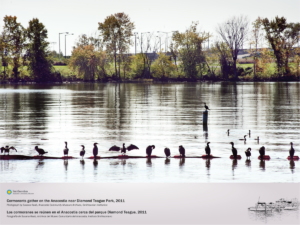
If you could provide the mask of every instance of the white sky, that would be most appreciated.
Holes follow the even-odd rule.
[[[109,0],[50,0],[0,0],[0,33],[3,28],[3,16],[8,15],[17,16],[17,21],[21,23],[24,27],[28,27],[28,22],[33,18],[38,18],[45,26],[48,31],[48,41],[57,43],[50,46],[58,52],[59,32],[69,32],[75,34],[72,36],[67,36],[67,55],[70,55],[72,47],[79,34],[90,34],[97,31],[98,27],[98,22],[103,22],[106,17],[114,13],[123,12],[127,14],[135,24],[136,29],[135,32],[151,32],[162,31],[167,32],[177,30],[181,32],[191,25],[192,21],[199,21],[199,27],[203,31],[207,31],[217,35],[215,31],[217,24],[223,22],[230,17],[242,14],[247,15],[251,22],[255,20],[258,16],[265,18],[273,19],[276,15],[286,17],[288,22],[300,22],[300,0],[253,0],[249,1],[241,0],[169,0]],[[64,54],[65,44],[65,36],[61,34],[61,48]],[[134,47],[132,47],[130,52],[134,52]]]

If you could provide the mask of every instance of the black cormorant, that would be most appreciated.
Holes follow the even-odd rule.
[[[206,110],[210,110],[206,104],[207,103],[203,103],[206,105],[204,106]]]
[[[237,157],[237,150],[234,146],[234,143],[232,142],[229,143],[232,145],[232,153],[234,158],[236,159]]]
[[[265,148],[263,145],[259,150],[260,155],[260,159],[263,160],[264,158],[265,152]]]
[[[251,130],[249,130],[249,139],[251,135]]]
[[[207,142],[207,146],[205,147],[205,151],[207,156],[210,156],[211,150],[209,146],[210,142]]]
[[[155,147],[154,145],[149,145],[146,149],[146,153],[148,157],[151,157],[152,151]]]
[[[230,129],[228,129],[227,131],[228,137],[230,133]]]
[[[93,154],[94,156],[94,158],[95,160],[98,154],[98,149],[97,144],[99,143],[94,143]]]
[[[169,148],[165,148],[164,150],[166,157],[166,158],[170,157],[171,153]]]
[[[43,149],[39,148],[37,147],[39,146],[35,146],[35,150],[39,153],[39,156],[43,156],[45,154],[49,152],[45,152]]]
[[[80,156],[82,157],[82,160],[85,154],[85,146],[83,145],[81,145],[82,149],[80,152]]]
[[[290,156],[290,160],[293,160],[293,158],[295,151],[293,147],[293,143],[291,141],[290,145],[291,143],[291,147],[289,151]]]
[[[251,153],[251,148],[248,148],[245,152],[245,154],[248,160],[248,156],[250,159]]]
[[[185,157],[185,149],[181,144],[179,147],[179,152],[182,157]]]
[[[69,150],[67,146],[67,142],[65,142],[65,149],[63,150],[64,154],[65,157],[67,155],[68,157],[68,154]]]
[[[4,156],[6,152],[9,156],[9,153],[10,149],[15,150],[17,153],[17,151],[13,146],[9,147],[10,146],[4,146],[6,147],[1,147],[1,153],[5,152],[4,153]]]
[[[132,144],[127,147],[126,149],[125,144],[126,143],[123,143],[123,147],[122,148],[115,145],[110,148],[109,151],[120,151],[121,149],[121,152],[123,155],[126,154],[126,150],[130,151],[135,149],[139,149],[138,147]]]

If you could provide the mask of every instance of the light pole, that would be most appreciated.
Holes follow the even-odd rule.
[[[160,53],[161,51],[161,37],[157,36],[156,37],[160,38]]]
[[[168,44],[168,33],[177,32],[179,31],[175,31],[167,32],[157,31],[157,33],[165,33],[166,35],[166,39],[165,48],[166,46],[165,52],[167,52]]]
[[[65,59],[66,57],[66,36],[69,35],[75,35],[73,33],[71,34],[65,34]]]
[[[136,35],[139,33],[137,32],[134,33],[135,37],[135,56],[136,54]]]
[[[61,32],[63,33],[59,33],[59,56],[61,51],[60,48],[60,34],[68,34],[68,32]]]

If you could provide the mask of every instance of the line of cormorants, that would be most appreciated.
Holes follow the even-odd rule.
[[[130,144],[126,149],[125,144],[124,142],[122,148],[115,145],[110,148],[109,151],[121,151],[123,155],[126,154],[126,150],[130,151],[135,149],[139,149],[138,147],[132,144]],[[9,156],[9,152],[11,149],[17,151],[13,146],[9,147],[10,146],[4,146],[6,147],[1,147],[1,153],[7,153]],[[229,142],[232,146],[231,151],[232,149],[233,158],[236,159],[238,158],[238,152],[236,148],[234,146],[234,142]],[[153,149],[155,149],[155,145],[149,145],[146,149],[146,151],[147,157],[151,157]],[[210,142],[207,142],[205,149],[206,156],[211,156]],[[42,156],[47,153],[44,149],[39,148],[38,146],[35,146],[35,150],[39,153],[39,156]],[[259,148],[260,159],[263,160],[265,155],[265,147],[263,146]],[[295,151],[293,147],[293,142],[290,142],[291,147],[289,151],[290,158],[293,159]],[[180,144],[179,149],[180,157],[186,157],[185,154],[185,148],[181,145]],[[93,154],[95,160],[98,154],[98,149],[97,144],[99,143],[94,143]],[[166,157],[167,158],[171,156],[171,153],[170,149],[166,147],[164,150]],[[65,147],[63,151],[64,155],[64,156],[68,156],[69,150],[67,146],[67,142],[65,142]],[[247,159],[250,158],[251,154],[251,148],[248,148],[245,152]],[[80,152],[80,156],[83,158],[85,154],[85,146],[81,145],[82,149]]]

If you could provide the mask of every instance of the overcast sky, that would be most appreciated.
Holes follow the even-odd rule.
[[[138,0],[50,0],[0,0],[0,32],[3,28],[3,16],[8,15],[17,16],[17,21],[21,23],[24,27],[28,27],[28,22],[33,18],[38,18],[45,26],[48,31],[48,41],[56,43],[51,45],[51,49],[58,51],[59,35],[60,32],[69,32],[75,34],[72,36],[67,36],[67,55],[70,55],[72,47],[79,34],[91,34],[97,31],[98,27],[98,22],[103,22],[106,17],[114,13],[123,12],[129,15],[136,28],[135,32],[151,32],[162,31],[167,32],[177,30],[181,32],[187,29],[191,25],[192,21],[199,21],[199,28],[203,31],[211,32],[216,39],[216,26],[233,16],[247,15],[251,22],[255,20],[258,16],[265,18],[273,19],[276,15],[286,17],[288,22],[300,22],[300,0],[250,0],[252,1],[239,0],[153,0],[144,1]],[[64,54],[65,44],[65,35],[60,35],[61,48]],[[134,47],[132,47],[130,52],[134,52]]]

